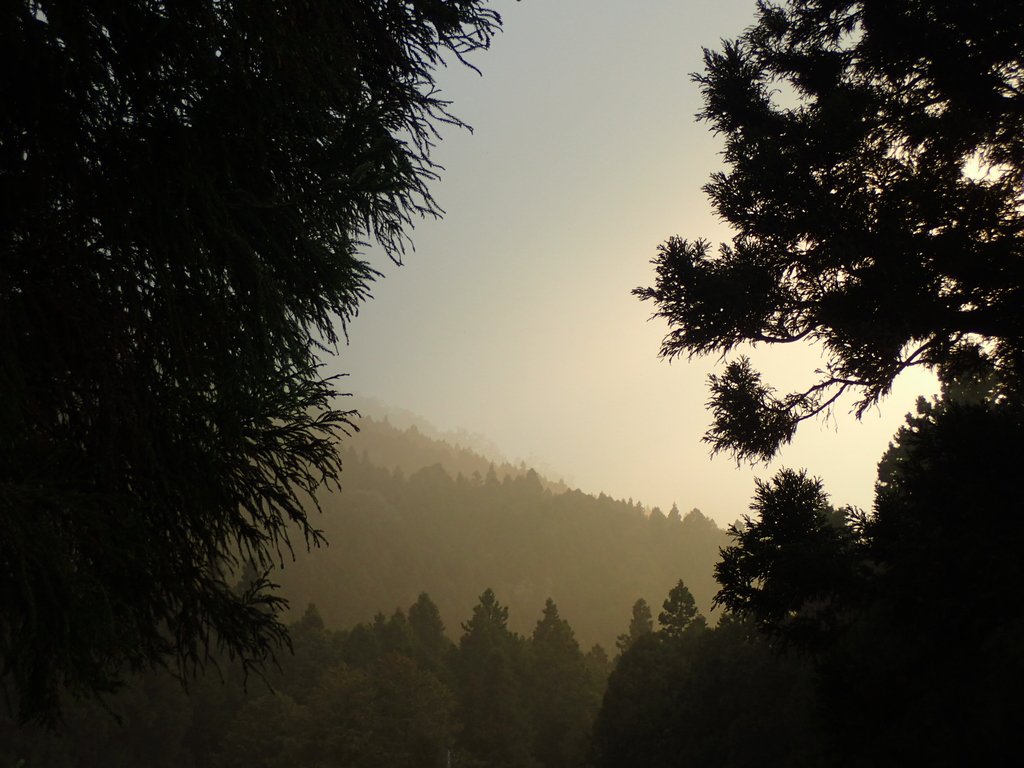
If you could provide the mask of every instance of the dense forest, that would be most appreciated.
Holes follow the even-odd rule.
[[[513,768],[558,768],[583,765],[653,765],[683,745],[695,756],[717,755],[716,765],[753,765],[753,757],[793,753],[808,712],[807,673],[801,666],[779,660],[739,622],[728,618],[718,629],[708,629],[681,581],[667,599],[656,630],[645,602],[618,643],[625,654],[614,660],[598,645],[583,654],[570,625],[549,599],[526,636],[508,630],[509,611],[488,588],[479,596],[455,644],[448,638],[436,606],[424,592],[408,608],[343,631],[328,629],[314,605],[289,627],[294,651],[264,676],[246,679],[224,658],[223,677],[211,672],[184,689],[166,673],[147,673],[102,703],[70,703],[59,733],[0,720],[5,766],[69,768],[192,767],[205,768],[304,768],[308,766],[493,766]],[[757,735],[757,744],[739,736]]]
[[[493,465],[475,452],[427,437],[415,424],[401,431],[385,421],[364,418],[359,432],[341,448],[344,465],[342,492],[322,497],[323,515],[313,518],[331,544],[295,558],[285,557],[284,566],[271,575],[296,609],[315,603],[329,626],[340,628],[371,619],[375,612],[409,604],[423,590],[435,600],[447,626],[456,626],[481,589],[491,586],[509,606],[512,630],[528,633],[534,612],[550,596],[571,621],[581,643],[610,646],[622,628],[622,618],[638,598],[654,601],[681,578],[690,586],[702,610],[708,611],[714,593],[713,568],[726,534],[699,511],[646,509],[638,502],[622,501],[572,490],[561,491],[532,470],[502,462]]]
[[[568,489],[527,469],[427,435],[429,426],[394,427],[386,417],[361,419],[359,432],[343,448],[343,490],[321,498],[323,515],[313,518],[323,529],[331,545],[289,556],[269,576],[289,603],[291,652],[282,651],[269,669],[248,674],[228,655],[215,656],[201,675],[182,684],[166,671],[140,673],[126,688],[94,702],[66,699],[59,731],[19,726],[12,717],[0,724],[0,740],[16,766],[289,766],[342,765],[565,766],[586,764],[595,754],[591,736],[611,669],[620,656],[691,623],[711,634],[703,618],[713,597],[713,569],[726,534],[697,510],[682,514]],[[257,574],[244,573],[235,589],[242,593]]]

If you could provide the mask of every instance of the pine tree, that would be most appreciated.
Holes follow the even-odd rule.
[[[702,627],[707,624],[697,608],[693,596],[682,580],[679,580],[669,593],[663,604],[663,610],[658,617],[661,632],[670,637],[680,638],[690,627]]]
[[[458,666],[461,711],[464,728],[460,738],[461,747],[472,759],[496,768],[527,768],[534,764],[530,753],[533,740],[527,712],[522,700],[521,663],[521,641],[507,629],[508,609],[500,604],[491,589],[487,589],[480,597],[469,621],[463,625],[464,634],[459,643]]]
[[[653,617],[649,606],[644,598],[639,598],[633,605],[628,633],[619,636],[616,642],[616,646],[621,654],[625,653],[637,640],[653,631]]]

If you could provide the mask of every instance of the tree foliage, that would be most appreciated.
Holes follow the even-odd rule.
[[[643,598],[638,598],[633,605],[631,612],[631,618],[627,633],[619,635],[616,641],[616,646],[620,653],[624,653],[641,638],[653,632],[653,617],[648,602]]]
[[[658,249],[655,286],[635,290],[671,327],[660,348],[663,356],[725,355],[747,344],[819,343],[827,358],[819,380],[800,392],[777,394],[742,356],[710,380],[713,423],[705,438],[717,450],[728,449],[741,459],[767,459],[792,438],[799,422],[829,409],[845,391],[858,392],[858,415],[886,394],[900,371],[921,364],[948,376],[973,360],[1000,371],[1005,386],[1016,386],[1024,347],[1021,323],[1024,294],[1024,11],[1019,3],[898,0],[789,0],[783,3],[760,2],[757,23],[738,39],[704,52],[705,72],[694,76],[705,98],[701,117],[725,138],[725,168],[704,187],[717,213],[736,231],[731,243],[714,248],[707,240],[671,238]]]
[[[585,659],[568,621],[562,618],[554,601],[548,598],[531,638],[525,701],[529,706],[534,735],[534,756],[541,766],[549,768],[582,764],[587,751],[589,737],[598,702],[592,695]]]
[[[458,123],[433,85],[436,66],[487,45],[501,20],[479,0],[254,4],[205,0],[190,3],[21,0],[0,11],[0,101],[0,178],[5,202],[0,214],[0,558],[0,657],[24,717],[53,715],[61,686],[85,693],[116,686],[120,669],[175,657],[182,669],[203,663],[212,642],[249,661],[265,657],[284,636],[266,582],[258,579],[240,594],[229,589],[229,570],[250,562],[259,574],[291,553],[290,525],[307,546],[320,538],[306,515],[317,488],[338,478],[337,437],[352,425],[335,404],[335,382],[321,375],[315,353],[337,343],[335,320],[351,319],[376,273],[359,255],[363,240],[376,239],[398,261],[411,218],[440,213],[427,188],[438,170],[429,157],[438,122]]]
[[[692,627],[703,627],[707,623],[697,607],[693,595],[683,581],[679,580],[676,585],[672,588],[663,604],[663,609],[657,618],[660,626],[659,631],[668,636],[679,638]]]
[[[715,600],[758,628],[775,646],[799,650],[814,663],[817,705],[831,716],[816,728],[831,750],[834,765],[958,765],[971,760],[991,760],[1015,742],[1013,716],[1024,667],[1019,641],[1024,628],[1024,609],[1016,594],[1024,575],[1019,553],[1024,545],[1024,525],[1014,512],[1019,494],[1018,468],[1022,460],[1020,406],[1011,401],[960,400],[947,394],[931,403],[922,399],[880,462],[873,514],[840,514],[831,508],[819,481],[785,469],[769,482],[759,482],[753,516],[731,531],[735,544],[724,550],[716,574],[722,587]]]
[[[702,622],[692,622],[684,632],[660,631],[646,634],[622,654],[608,680],[607,690],[594,724],[591,764],[599,768],[658,768],[685,765],[708,765],[733,767],[830,765],[821,758],[814,720],[814,702],[810,666],[801,658],[778,656],[750,622],[737,614],[726,613],[712,630]]]
[[[492,766],[503,768],[532,768],[535,764],[531,755],[533,736],[523,698],[523,684],[520,664],[523,658],[522,638],[507,629],[509,610],[497,600],[494,591],[488,588],[480,597],[469,621],[462,625],[464,632],[459,644],[458,668],[461,695],[460,700],[464,728],[460,740],[471,765]]]
[[[721,586],[714,603],[751,618],[761,629],[777,637],[807,645],[822,641],[835,630],[858,587],[862,542],[848,522],[853,510],[837,511],[830,504],[820,480],[808,477],[806,472],[782,469],[768,482],[758,480],[751,509],[757,517],[746,516],[741,524],[730,527],[733,544],[722,550],[720,562],[715,566],[715,575]]]

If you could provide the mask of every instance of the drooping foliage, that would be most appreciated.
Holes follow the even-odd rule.
[[[440,213],[427,187],[437,174],[430,154],[438,123],[457,123],[433,85],[437,65],[488,45],[501,20],[479,0],[367,3],[354,0],[275,3],[21,0],[0,11],[0,178],[4,200],[0,220],[0,656],[24,717],[53,716],[61,686],[86,693],[113,688],[122,669],[176,658],[182,669],[202,663],[212,642],[247,660],[263,659],[284,636],[272,611],[280,605],[259,578],[240,594],[229,589],[229,569],[250,562],[258,575],[299,545],[319,540],[306,509],[317,488],[338,478],[336,439],[352,425],[334,401],[335,382],[319,373],[316,352],[336,343],[337,328],[353,316],[376,272],[359,256],[362,240],[378,240],[395,261],[402,256],[406,227],[414,217]],[[299,542],[289,541],[290,524],[297,525]]]
[[[757,22],[741,38],[705,52],[705,71],[694,76],[705,98],[702,116],[725,141],[725,168],[704,187],[716,212],[736,231],[732,243],[713,248],[707,240],[672,238],[659,248],[655,286],[635,290],[671,326],[660,351],[664,357],[726,354],[746,344],[787,344],[806,340],[823,346],[826,360],[820,379],[801,391],[781,395],[763,381],[748,359],[740,356],[711,378],[712,425],[705,438],[717,450],[729,450],[742,459],[768,459],[793,436],[800,421],[827,410],[846,391],[858,392],[858,415],[885,395],[902,369],[921,364],[947,375],[979,363],[1000,370],[1004,387],[1016,388],[1024,349],[1024,85],[1024,8],[1013,0],[983,2],[896,0],[792,0],[760,3]]]

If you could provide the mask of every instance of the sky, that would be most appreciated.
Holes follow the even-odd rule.
[[[656,355],[667,326],[629,292],[653,284],[656,247],[672,235],[721,241],[731,237],[700,189],[721,163],[721,143],[696,116],[702,101],[688,74],[702,69],[702,49],[741,34],[754,20],[755,0],[527,0],[520,2],[493,2],[504,18],[504,30],[489,50],[472,58],[482,75],[456,65],[439,73],[439,83],[452,108],[474,131],[446,130],[433,158],[446,168],[431,190],[446,213],[441,221],[421,221],[411,234],[415,247],[399,269],[374,250],[367,256],[385,275],[348,329],[350,341],[328,365],[329,371],[349,374],[342,388],[418,414],[439,429],[482,434],[510,458],[578,488],[660,507],[698,508],[724,526],[748,512],[756,477],[767,479],[781,466],[804,468],[822,479],[834,503],[870,508],[877,461],[918,395],[931,395],[937,386],[927,373],[904,373],[887,399],[858,422],[850,413],[853,398],[840,402],[831,419],[806,423],[772,465],[739,466],[726,455],[711,457],[701,438],[708,426],[706,375],[720,366],[718,359],[664,361]],[[769,383],[785,392],[811,383],[822,360],[814,347],[751,350],[750,355]]]

